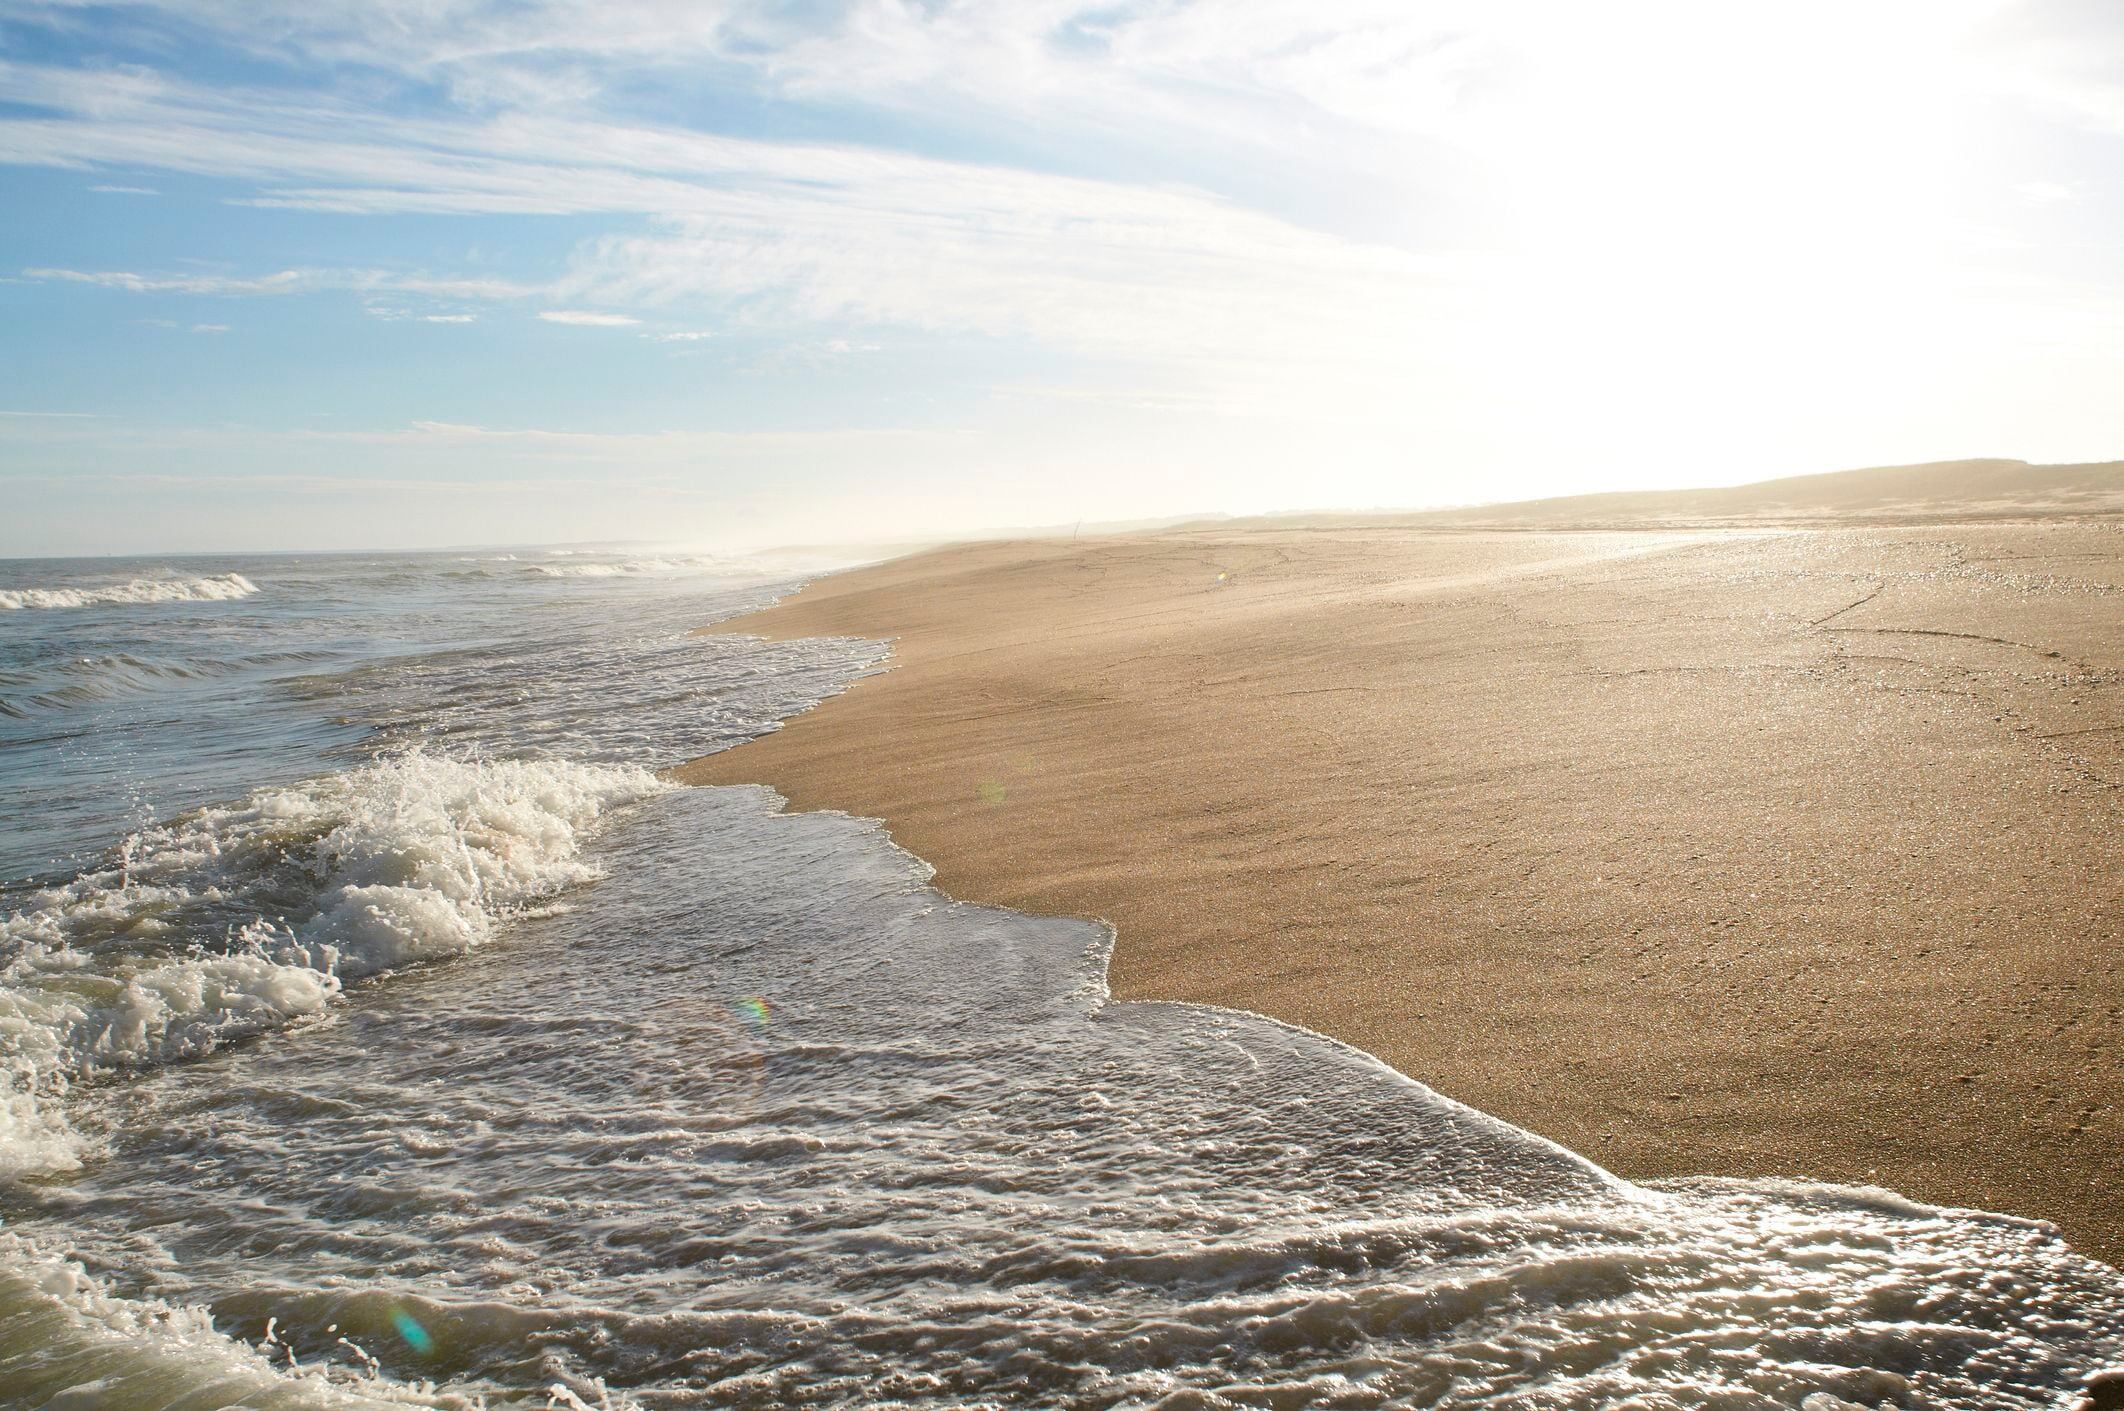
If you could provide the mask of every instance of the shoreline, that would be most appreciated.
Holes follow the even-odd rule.
[[[2113,626],[2124,537],[2102,523],[1986,524],[1762,534],[1249,527],[949,547],[820,579],[774,608],[706,631],[895,638],[893,666],[763,738],[672,771],[686,783],[765,782],[800,808],[833,808],[882,819],[951,896],[1030,912],[1097,917],[1115,927],[1114,998],[1188,1000],[1260,1012],[1351,1044],[1449,1097],[1552,1140],[1623,1176],[1785,1176],[1891,1188],[1921,1201],[2051,1219],[2087,1254],[2124,1257],[2116,1086],[2119,779],[2124,777],[2124,627]]]

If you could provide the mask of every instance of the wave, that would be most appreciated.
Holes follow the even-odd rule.
[[[562,578],[599,578],[716,570],[741,571],[743,565],[711,556],[692,556],[675,558],[657,557],[628,559],[615,562],[600,562],[527,565],[525,571],[536,576]]]
[[[0,715],[23,719],[35,712],[62,711],[98,701],[155,692],[258,670],[307,665],[335,659],[340,654],[326,650],[275,650],[218,658],[175,659],[144,656],[127,652],[49,660],[24,670],[0,670],[0,694],[0,708]]]
[[[549,578],[611,578],[696,573],[764,579],[784,579],[811,575],[846,565],[838,560],[784,556],[775,557],[712,554],[664,554],[557,563],[523,563],[518,571],[530,576]]]
[[[849,567],[860,559],[820,552],[781,552],[768,554],[667,552],[633,555],[585,550],[546,550],[546,558],[572,560],[564,562],[523,562],[516,571],[533,578],[598,578],[641,577],[692,573],[763,581],[804,579]]]
[[[107,604],[142,604],[191,601],[224,601],[244,598],[261,591],[256,584],[240,573],[184,579],[136,579],[121,583],[72,587],[0,589],[0,610],[71,608]]]
[[[765,789],[702,789],[662,797],[626,822],[624,870],[448,978],[378,998],[376,1025],[337,1024],[238,1056],[213,1084],[212,1123],[197,1122],[204,1094],[156,1085],[131,1105],[123,1151],[54,1211],[96,1267],[135,1268],[147,1238],[159,1297],[204,1304],[255,1342],[270,1316],[307,1361],[344,1357],[337,1336],[382,1355],[385,1370],[520,1405],[549,1384],[630,1386],[652,1405],[1163,1406],[1794,1408],[2057,1411],[2124,1346],[2124,1284],[2037,1223],[1927,1207],[1880,1192],[1761,1181],[1634,1186],[1317,1034],[1238,1011],[1109,1000],[1109,927],[952,902],[878,824],[835,814],[785,814]],[[402,1310],[438,1353],[391,1335]]]
[[[48,1255],[18,1235],[0,1233],[0,1324],[11,1332],[0,1344],[0,1381],[25,1405],[80,1408],[178,1404],[268,1408],[278,1411],[358,1411],[407,1405],[465,1407],[477,1404],[458,1396],[439,1397],[431,1387],[390,1384],[327,1364],[297,1365],[277,1343],[258,1348],[217,1331],[206,1308],[115,1295],[77,1263]]]
[[[74,1166],[85,1150],[54,1101],[70,1083],[104,1072],[181,1060],[321,1013],[351,980],[474,949],[523,908],[596,874],[581,848],[607,809],[669,788],[641,767],[581,765],[550,761],[465,762],[415,754],[284,788],[259,790],[239,804],[210,808],[133,834],[97,869],[30,892],[0,925],[0,1172],[22,1174]]]

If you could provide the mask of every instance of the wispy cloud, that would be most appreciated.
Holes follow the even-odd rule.
[[[2036,180],[2019,183],[2013,189],[2023,200],[2040,205],[2050,205],[2078,201],[2084,198],[2085,192],[2081,184]]]
[[[2024,0],[1998,6],[1979,36],[1988,60],[1981,75],[1990,88],[2083,126],[2114,134],[2124,134],[2124,12],[2114,5],[2073,3],[2068,0]]]
[[[350,213],[599,213],[633,225],[586,241],[544,287],[373,270],[289,270],[258,276],[43,270],[36,274],[149,292],[270,293],[335,288],[466,298],[542,297],[643,312],[698,307],[724,323],[894,326],[1051,342],[1081,351],[1196,367],[1240,361],[1362,360],[1401,338],[1410,320],[1440,320],[1439,293],[1466,276],[1465,262],[1338,237],[1184,188],[1099,180],[842,145],[745,139],[613,120],[571,109],[411,120],[313,98],[199,87],[150,75],[89,76],[46,67],[14,66],[4,74],[29,100],[70,113],[71,119],[0,119],[0,150],[16,160],[168,167],[258,184],[257,202]]]
[[[547,310],[539,312],[537,316],[540,320],[562,325],[606,328],[635,326],[642,320],[630,316],[610,313],[574,310]]]
[[[53,267],[24,268],[23,277],[36,280],[85,284],[132,293],[241,297],[287,295],[331,291],[408,293],[460,299],[504,299],[524,297],[539,292],[536,287],[487,278],[458,278],[372,269],[298,268],[257,275],[195,274],[147,274],[118,270],[81,270]]]
[[[102,448],[121,460],[149,446],[216,459],[233,457],[269,466],[325,450],[401,452],[438,465],[469,454],[492,466],[556,463],[693,468],[739,461],[779,462],[819,454],[876,454],[891,448],[931,449],[975,439],[960,429],[880,426],[758,431],[692,430],[590,430],[416,420],[396,426],[267,428],[241,425],[189,426],[105,418],[97,414],[21,412],[0,414],[8,423],[6,438],[17,444],[73,444]]]
[[[157,189],[145,187],[125,185],[97,184],[87,188],[93,192],[107,194],[117,194],[139,196],[157,196],[161,194]]]
[[[363,302],[363,310],[368,316],[387,322],[415,322],[458,325],[474,323],[480,319],[478,314],[462,310],[426,312],[397,303],[368,299]]]
[[[225,333],[230,331],[230,325],[223,323],[196,323],[191,326],[191,331],[197,333]]]
[[[291,293],[321,287],[318,271],[286,270],[264,276],[238,277],[211,275],[148,276],[126,271],[86,271],[63,268],[37,267],[22,270],[25,278],[86,284],[136,293],[177,293],[207,295],[257,295]]]
[[[870,345],[944,350],[962,384],[892,402],[1033,428],[962,457],[964,467],[1062,465],[1071,495],[1092,463],[1140,480],[1191,459],[1209,485],[1368,458],[1378,485],[1507,465],[1585,465],[1604,444],[1611,474],[1687,464],[1751,426],[1748,469],[1874,457],[1883,442],[1943,420],[1992,445],[2016,396],[2037,428],[2068,382],[2095,408],[2115,381],[2120,271],[2094,222],[2112,195],[2087,154],[2124,129],[2124,11],[2083,0],[1797,0],[1778,6],[1695,6],[1668,0],[833,0],[630,0],[136,1],[109,27],[86,2],[0,3],[12,20],[56,37],[0,62],[0,162],[216,193],[224,220],[278,230],[361,223],[380,218],[332,247],[413,250],[402,258],[289,254],[266,266],[190,265],[144,241],[100,267],[30,269],[23,278],[125,295],[358,300],[376,319],[453,324],[509,316],[625,333],[569,339],[571,355],[686,371],[673,357],[704,343],[781,394],[811,378],[830,416],[865,416],[923,376],[920,360],[856,359]],[[661,458],[698,468],[765,453],[759,443],[456,426],[442,421],[298,445],[449,467],[457,457]],[[2078,129],[2041,164],[2013,167],[2014,142],[1960,142],[1963,103],[1985,133],[2025,122]],[[1171,434],[1066,443],[1065,435],[1155,423]],[[21,421],[9,436],[59,442],[80,429]],[[2078,415],[2076,437],[2116,434],[2107,411]],[[879,454],[882,433],[804,454]],[[1982,198],[1957,208],[1939,194],[1966,176]],[[298,442],[258,437],[260,464]],[[2037,237],[2071,228],[2068,258]]]
[[[949,430],[882,427],[743,432],[684,430],[628,431],[587,431],[534,427],[501,427],[416,419],[404,428],[372,431],[308,431],[295,434],[307,439],[433,444],[448,441],[531,446],[603,456],[634,456],[658,447],[678,456],[745,448],[774,450],[835,445],[875,444],[881,440],[933,441],[963,434]]]
[[[1318,125],[1403,134],[1437,127],[1506,61],[1499,41],[1539,3],[1483,0],[1230,0],[1214,6],[1072,0],[961,0],[917,7],[892,0],[854,0],[826,9],[752,0],[586,6],[575,0],[371,6],[327,2],[278,11],[235,0],[165,0],[148,5],[264,59],[324,67],[354,65],[447,92],[468,111],[586,109],[627,75],[715,65],[723,82],[749,82],[762,94],[824,104],[950,111],[1000,134],[1016,127],[1084,137],[1121,137],[1138,148],[1216,140],[1307,152],[1313,164],[1341,160],[1347,143],[1318,144]]]

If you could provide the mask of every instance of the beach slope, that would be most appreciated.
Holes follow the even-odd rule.
[[[1917,1198],[2053,1219],[2086,1252],[2124,1259],[2124,1120],[2117,1108],[2124,924],[2124,535],[2115,521],[2061,519],[1804,530],[1465,531],[1402,523],[1274,524],[946,548],[822,580],[779,607],[713,631],[894,638],[896,666],[770,736],[684,767],[686,781],[770,783],[796,805],[881,817],[958,898],[1112,920],[1116,995],[1239,1005],[1358,1044],[1426,1083],[1634,1177],[1778,1175],[1887,1186]]]

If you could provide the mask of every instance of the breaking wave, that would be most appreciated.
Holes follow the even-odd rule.
[[[142,604],[194,601],[224,601],[245,598],[260,591],[256,584],[240,573],[184,579],[134,579],[123,583],[49,588],[0,588],[0,610],[71,608],[109,604]]]
[[[0,924],[0,1173],[63,1169],[78,1162],[82,1146],[53,1103],[66,1085],[97,1073],[181,1060],[322,1012],[346,982],[409,964],[459,954],[485,943],[507,919],[555,892],[596,875],[581,847],[608,809],[668,788],[644,769],[544,761],[463,762],[416,754],[288,787],[258,790],[238,804],[209,808],[133,834],[96,869],[28,892]]]
[[[590,558],[576,551],[548,551],[548,557],[571,561],[522,563],[519,570],[528,576],[546,578],[585,579],[695,574],[766,579],[813,573],[846,566],[846,561],[821,555],[755,555],[704,553],[673,553],[631,556],[619,555]]]
[[[715,570],[720,568],[735,571],[742,566],[710,556],[694,556],[677,558],[638,558],[619,561],[528,565],[526,571],[537,576],[560,578],[594,578],[640,576],[656,574]]]
[[[80,1409],[149,1403],[258,1408],[274,1411],[360,1411],[389,1406],[463,1407],[474,1404],[461,1397],[438,1397],[430,1387],[387,1384],[328,1364],[299,1365],[278,1343],[258,1348],[217,1332],[207,1309],[149,1298],[120,1298],[76,1263],[48,1255],[17,1235],[0,1233],[0,1324],[30,1334],[0,1341],[0,1380],[23,1405]]]
[[[1555,1145],[1460,1105],[1325,1037],[1238,1011],[1109,1000],[1105,926],[956,903],[874,823],[830,813],[786,814],[764,789],[673,790],[611,831],[612,875],[456,966],[366,995],[361,1016],[134,1087],[112,1153],[51,1205],[86,1266],[169,1304],[211,1307],[217,1328],[268,1349],[522,1406],[556,1385],[678,1408],[1437,1408],[1441,1411],[2060,1411],[2124,1350],[2124,1284],[2038,1223],[1920,1205],[1882,1192],[1774,1182],[1626,1183]],[[231,1394],[90,1399],[112,1409],[224,1404]]]

